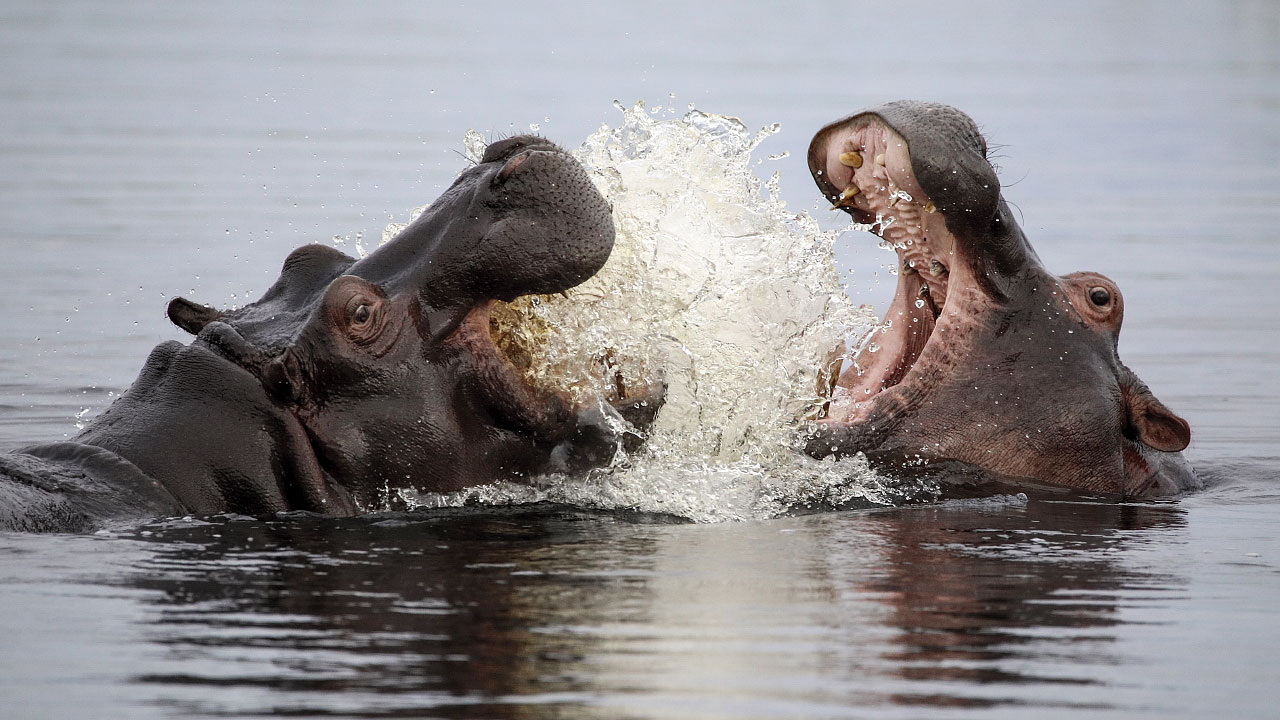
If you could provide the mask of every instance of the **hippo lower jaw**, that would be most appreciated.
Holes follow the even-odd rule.
[[[912,370],[934,340],[939,319],[947,309],[947,270],[937,259],[923,264],[935,267],[939,278],[926,277],[912,265],[913,260],[899,250],[899,276],[893,300],[885,316],[885,322],[866,335],[851,359],[851,372],[835,388],[829,418],[851,420],[858,418],[881,393],[919,381],[921,374],[911,374]]]
[[[809,164],[818,185],[828,199],[878,234],[898,255],[898,283],[883,324],[863,340],[834,385],[826,419],[819,421],[805,449],[817,457],[860,452],[898,465],[951,460],[976,467],[987,477],[1077,490],[1123,499],[1195,488],[1195,474],[1180,454],[1191,438],[1187,423],[1162,405],[1115,352],[1124,304],[1115,283],[1094,272],[1055,277],[1042,266],[1000,196],[999,183],[986,156],[986,145],[971,118],[948,106],[902,101],[861,113],[824,127],[810,145]]]

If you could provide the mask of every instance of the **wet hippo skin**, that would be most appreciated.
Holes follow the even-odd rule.
[[[860,223],[869,223],[898,253],[899,271],[895,297],[885,316],[886,330],[874,333],[837,375],[827,418],[817,423],[806,450],[817,457],[857,453],[898,466],[954,460],[999,480],[1072,489],[1116,499],[1177,493],[1198,486],[1196,475],[1181,453],[1191,440],[1188,423],[1164,406],[1116,354],[1124,307],[1120,289],[1107,277],[1087,271],[1058,276],[1048,273],[1013,218],[987,155],[987,144],[972,119],[954,107],[903,100],[859,113],[820,129],[810,145],[807,161],[822,194]]]
[[[561,292],[592,276],[607,260],[615,240],[610,208],[577,162],[550,142],[533,135],[498,141],[414,222],[391,241],[359,261],[321,244],[305,246],[289,255],[276,282],[255,304],[225,312],[177,298],[167,308],[172,321],[195,336],[190,344],[169,341],[154,349],[134,384],[72,441],[32,446],[0,457],[0,530],[87,530],[109,520],[231,512],[259,515],[289,509],[344,516],[385,505],[401,487],[440,492],[552,471],[577,471],[609,461],[617,447],[652,420],[662,400],[662,387],[636,391],[624,405],[577,406],[558,392],[529,386],[495,347],[488,329],[492,304],[522,295]]]

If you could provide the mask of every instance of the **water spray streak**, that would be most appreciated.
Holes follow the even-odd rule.
[[[750,168],[752,150],[779,127],[775,124],[752,134],[739,119],[691,110],[682,117],[648,111],[639,104],[625,110],[619,127],[601,126],[575,153],[612,205],[618,236],[612,256],[600,273],[565,296],[524,298],[494,314],[494,336],[512,361],[540,385],[559,387],[582,402],[604,402],[655,380],[668,382],[667,401],[644,448],[630,456],[620,450],[611,466],[580,477],[547,477],[532,485],[498,484],[447,495],[407,493],[403,499],[416,506],[553,501],[600,508],[626,508],[674,514],[702,522],[771,517],[799,508],[833,508],[891,504],[919,497],[929,489],[890,482],[870,470],[862,457],[817,462],[797,451],[804,418],[815,416],[826,399],[819,388],[819,364],[853,332],[873,328],[876,318],[850,304],[833,268],[832,247],[837,232],[823,232],[809,215],[790,211],[778,198],[778,174],[762,182]],[[469,132],[464,144],[470,155],[483,154],[483,138]]]

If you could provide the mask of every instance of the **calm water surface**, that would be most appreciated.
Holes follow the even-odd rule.
[[[674,3],[438,7],[434,4],[4,3],[0,17],[0,450],[71,434],[129,384],[154,344],[182,336],[163,319],[164,302],[175,294],[227,306],[265,290],[291,248],[340,235],[348,252],[438,193],[461,167],[462,132],[540,131],[571,147],[616,114],[614,98],[734,114],[753,127],[782,122],[759,155],[782,153],[783,196],[798,210],[817,207],[802,155],[813,129],[856,108],[902,96],[951,102],[974,115],[997,146],[1003,182],[1045,264],[1059,272],[1092,268],[1115,278],[1127,295],[1122,356],[1196,432],[1189,454],[1211,487],[1176,502],[1115,506],[1016,498],[706,526],[554,506],[330,520],[303,517],[167,521],[85,537],[0,535],[0,717],[360,716],[365,717],[1274,717],[1280,714],[1280,339],[1269,291],[1280,268],[1280,5],[1265,2],[1076,4],[1047,7],[1016,2],[690,6]],[[885,304],[891,294],[890,257],[866,237],[849,236],[840,259],[858,301]]]

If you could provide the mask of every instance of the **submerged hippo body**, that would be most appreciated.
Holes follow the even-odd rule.
[[[541,137],[521,136],[496,143],[406,230],[359,262],[327,246],[309,245],[290,254],[276,283],[257,302],[238,310],[220,311],[178,298],[167,309],[173,322],[196,336],[189,345],[170,341],[155,348],[131,388],[72,441],[34,446],[0,457],[0,528],[24,530],[83,530],[109,520],[229,512],[260,514],[290,509],[345,516],[382,505],[400,488],[446,491],[549,471],[575,470],[608,461],[624,435],[624,417],[640,426],[651,419],[661,401],[660,391],[641,394],[624,407],[576,407],[558,393],[529,386],[495,347],[489,333],[489,309],[496,300],[563,291],[594,275],[611,253],[614,231],[609,207],[576,161]]]
[[[860,222],[867,223],[899,253],[897,292],[885,317],[886,330],[874,333],[838,377],[827,416],[806,448],[815,456],[861,453],[896,464],[957,461],[998,479],[1067,488],[1121,498],[1167,494],[1197,487],[1196,476],[1181,454],[1191,438],[1187,423],[1165,407],[1119,358],[1116,349],[1123,313],[1122,296],[1113,281],[1092,272],[1056,277],[1043,267],[1004,202],[983,138],[969,116],[949,106],[900,101],[851,116],[819,130],[809,147],[809,166],[822,193]]]

